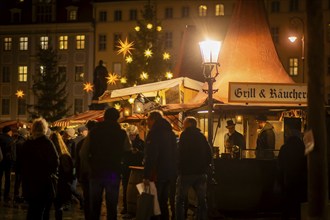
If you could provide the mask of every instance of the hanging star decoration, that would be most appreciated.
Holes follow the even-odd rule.
[[[130,55],[125,58],[126,63],[131,63],[133,60],[132,55],[131,57]]]
[[[168,80],[169,79],[173,78],[173,73],[169,71],[167,72],[166,72],[165,76]]]
[[[149,76],[147,72],[142,72],[140,75],[140,79],[143,80],[149,79],[148,78]]]
[[[163,60],[169,60],[170,58],[170,54],[168,52],[164,52],[163,55]]]
[[[144,56],[148,58],[152,56],[153,53],[152,50],[148,49],[144,51]]]
[[[93,91],[93,84],[89,83],[91,82],[87,82],[83,84],[84,86],[83,90],[84,90],[88,93]]]
[[[121,108],[121,107],[120,103],[116,103],[114,106],[115,109],[120,110]]]
[[[122,84],[126,84],[127,82],[127,78],[125,77],[121,77],[120,80],[121,85]]]
[[[117,52],[117,54],[123,54],[124,58],[126,55],[126,54],[130,54],[131,56],[131,50],[134,50],[133,46],[134,44],[134,42],[128,42],[127,37],[124,42],[121,39],[117,42],[120,44],[116,47],[119,48]]]
[[[116,83],[119,79],[118,75],[114,73],[112,75],[110,72],[106,78],[107,80],[107,84],[111,85],[115,85]]]
[[[21,90],[17,90],[15,94],[17,97],[18,98],[23,98],[24,94],[25,95],[23,91]]]

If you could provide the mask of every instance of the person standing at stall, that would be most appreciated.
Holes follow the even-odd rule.
[[[243,135],[235,130],[235,128],[236,124],[232,121],[234,120],[227,120],[227,124],[226,128],[228,129],[228,133],[226,133],[224,137],[225,145],[228,152],[232,153],[233,158],[240,158],[240,153],[241,151],[246,149],[246,145],[245,140]]]
[[[267,117],[264,115],[260,115],[256,117],[256,119],[258,124],[258,128],[260,129],[257,140],[256,151],[256,158],[259,159],[273,159],[274,157],[275,143],[275,138],[274,127],[268,122],[267,121]]]
[[[205,137],[197,127],[197,120],[193,117],[190,116],[185,118],[183,125],[184,130],[180,136],[178,151],[178,174],[176,189],[176,220],[185,220],[185,210],[188,193],[189,188],[192,187],[196,193],[198,201],[198,208],[197,219],[202,220],[207,219],[207,171],[211,164],[212,156],[210,147]]]
[[[149,129],[150,129],[147,135],[145,144],[144,175],[144,186],[147,187],[150,185],[150,181],[155,181],[157,192],[158,199],[161,211],[160,219],[168,220],[169,218],[168,202],[169,196],[169,190],[171,182],[175,179],[176,175],[176,154],[177,148],[176,137],[172,129],[171,124],[167,120],[162,117],[162,112],[158,111],[153,111],[148,114],[147,123]]]
[[[87,162],[89,169],[88,173],[89,179],[90,211],[90,219],[95,220],[100,220],[100,215],[103,195],[103,191],[105,191],[107,214],[107,220],[113,220],[117,219],[117,209],[120,183],[121,161],[125,151],[129,151],[131,148],[126,131],[121,128],[119,123],[117,122],[120,116],[119,112],[114,108],[110,108],[104,111],[104,122],[99,122],[89,133],[85,139],[80,153],[81,159],[81,163],[84,164]],[[83,169],[81,172],[85,172]]]

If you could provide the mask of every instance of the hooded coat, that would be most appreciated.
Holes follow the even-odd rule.
[[[155,181],[166,181],[171,180],[176,177],[176,152],[177,148],[176,137],[169,122],[165,119],[161,118],[154,123],[148,134],[146,138],[145,149],[144,179],[149,179]]]

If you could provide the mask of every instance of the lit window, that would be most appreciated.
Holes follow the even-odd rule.
[[[44,76],[46,73],[46,67],[41,65],[40,68],[40,75]]]
[[[2,102],[1,114],[4,115],[9,115],[10,113],[10,99],[8,99],[4,98],[3,100],[2,98],[1,104]]]
[[[68,48],[68,36],[60,36],[59,39],[59,49],[62,50],[67,50]]]
[[[290,58],[289,61],[289,75],[293,76],[297,76],[298,74],[298,58]]]
[[[201,17],[205,17],[207,14],[207,6],[205,5],[200,5],[199,8],[199,16]]]
[[[114,13],[114,21],[121,21],[122,19],[122,11],[120,10],[115,10]]]
[[[83,111],[83,99],[75,99],[74,102],[74,112],[75,114],[82,113]]]
[[[21,98],[18,99],[17,114],[20,115],[25,115],[26,113],[26,109],[27,105],[26,104],[26,100]]]
[[[18,81],[21,82],[27,82],[27,70],[28,70],[27,66],[19,66],[18,69]]]
[[[117,75],[121,76],[122,72],[122,64],[120,63],[113,63],[113,73],[117,74]]]
[[[5,83],[9,83],[10,81],[10,67],[8,66],[3,66],[2,69],[2,82]]]
[[[216,4],[215,7],[215,16],[224,16],[224,5],[222,4]]]
[[[75,80],[76,82],[80,82],[84,81],[84,70],[83,66],[76,66],[75,69]]]
[[[4,40],[4,50],[6,51],[10,51],[12,48],[12,38],[10,37],[5,37]]]
[[[72,21],[76,21],[77,19],[77,10],[72,10],[70,11],[69,12],[69,20]]]
[[[76,38],[76,49],[85,49],[85,35],[77,35]]]
[[[102,22],[106,22],[107,20],[107,12],[105,11],[100,11],[99,14],[99,21]]]
[[[99,35],[99,51],[105,51],[106,49],[106,35]]]
[[[189,7],[188,6],[184,6],[183,8],[182,6],[181,12],[181,16],[182,18],[186,18],[189,17]]]
[[[166,32],[164,38],[165,36],[165,48],[172,48],[173,46],[173,37],[172,32]]]
[[[45,50],[48,49],[49,43],[49,37],[47,36],[41,36],[40,39],[40,45],[41,49]]]
[[[28,37],[20,37],[19,40],[20,46],[19,44],[19,49],[22,50],[28,50]]]

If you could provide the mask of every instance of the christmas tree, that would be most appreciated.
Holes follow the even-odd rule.
[[[142,84],[164,80],[166,78],[172,78],[172,74],[170,68],[170,54],[164,50],[164,41],[162,33],[162,27],[156,17],[156,13],[154,8],[150,3],[145,6],[143,11],[141,11],[142,15],[142,19],[137,21],[137,25],[135,28],[135,33],[130,42],[127,39],[124,41],[119,40],[118,53],[123,55],[127,64],[126,78],[122,78],[120,82],[124,83],[127,79],[127,86],[131,86],[135,84]]]
[[[68,113],[70,107],[66,107],[67,103],[66,80],[66,76],[65,72],[59,72],[57,64],[58,56],[56,52],[50,46],[46,49],[40,49],[37,57],[38,57],[40,67],[40,71],[35,74],[32,89],[37,101],[35,105],[28,105],[28,111],[32,118],[41,117],[45,118],[49,122],[53,122],[60,119]]]

